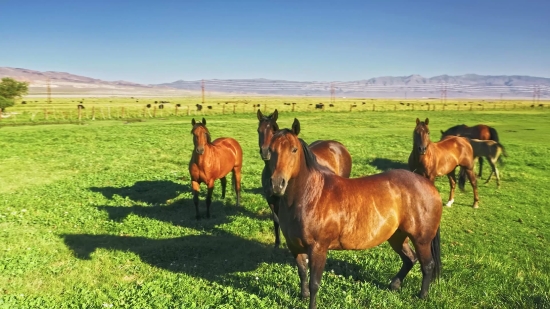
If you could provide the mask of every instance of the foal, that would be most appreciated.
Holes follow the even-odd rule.
[[[454,201],[454,195],[456,184],[456,176],[455,171],[457,166],[461,166],[471,182],[474,194],[474,200],[473,207],[478,208],[479,201],[477,189],[477,181],[473,170],[475,161],[472,147],[466,138],[450,136],[438,142],[431,142],[429,135],[430,131],[428,127],[429,118],[422,122],[417,118],[416,125],[413,135],[413,149],[408,160],[409,169],[414,172],[428,178],[433,184],[437,176],[447,175],[450,183],[450,196],[446,206],[450,207]],[[463,189],[463,183],[460,187]]]
[[[497,161],[501,161],[500,154],[507,156],[503,145],[496,141],[490,140],[469,139],[470,144],[473,149],[473,153],[476,158],[486,157],[491,167],[491,172],[485,183],[488,183],[493,175],[495,174],[497,182],[497,187],[500,187],[500,179],[498,170],[496,166]],[[460,178],[459,181],[460,184]]]
[[[193,117],[192,122],[193,128],[191,132],[193,136],[194,149],[192,155],[189,165],[189,170],[192,182],[193,198],[196,210],[196,219],[200,219],[198,206],[199,200],[200,183],[206,183],[208,190],[206,202],[207,210],[207,218],[210,218],[210,208],[215,180],[220,179],[222,186],[222,199],[225,199],[226,185],[226,175],[232,171],[232,180],[234,188],[236,192],[236,206],[240,205],[241,174],[242,162],[242,150],[238,142],[232,138],[218,138],[212,142],[209,131],[206,127],[206,121],[203,117],[201,122],[196,122]]]

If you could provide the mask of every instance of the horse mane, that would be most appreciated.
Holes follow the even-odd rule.
[[[303,139],[299,138],[298,139],[302,147],[303,152],[305,157],[306,165],[309,170],[316,170],[322,172],[327,172],[332,173],[332,171],[328,168],[318,163],[317,158],[313,152],[310,149],[308,145]]]

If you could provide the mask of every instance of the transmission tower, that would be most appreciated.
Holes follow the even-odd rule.
[[[206,103],[205,102],[205,92],[204,79],[202,79],[201,83],[202,99],[202,104]]]
[[[330,91],[331,95],[331,99],[330,102],[334,104],[335,102],[335,92],[334,83],[331,83],[331,87]]]
[[[51,102],[51,85],[49,77],[47,80],[47,103],[50,104]]]

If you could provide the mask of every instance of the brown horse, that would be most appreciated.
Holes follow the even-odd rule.
[[[212,142],[209,131],[206,127],[206,121],[203,117],[201,122],[196,122],[193,117],[192,122],[193,128],[191,132],[193,136],[194,149],[192,155],[189,165],[189,170],[192,182],[193,198],[196,210],[196,219],[200,219],[198,206],[199,200],[200,183],[206,183],[208,190],[206,202],[207,210],[207,217],[210,218],[210,208],[215,180],[220,179],[222,186],[222,199],[225,198],[226,187],[227,181],[225,177],[228,173],[232,171],[232,180],[234,188],[236,192],[236,206],[240,205],[241,172],[242,164],[242,150],[239,144],[235,139],[229,138],[218,138]]]
[[[499,138],[496,129],[486,125],[480,124],[470,127],[464,124],[460,124],[450,128],[445,131],[440,130],[442,135],[441,140],[445,139],[448,136],[460,136],[472,139],[487,140],[491,140],[499,142]],[[478,177],[482,178],[482,172],[483,158],[479,156],[479,170]],[[486,157],[488,161],[491,158]]]
[[[478,208],[479,201],[477,189],[477,181],[473,170],[475,161],[472,147],[466,138],[453,136],[449,136],[438,142],[431,142],[430,137],[430,131],[428,125],[429,121],[428,117],[423,123],[417,117],[416,126],[413,135],[413,149],[408,160],[409,169],[414,172],[427,178],[433,183],[437,176],[447,175],[450,183],[450,196],[446,206],[450,207],[454,201],[454,195],[456,184],[456,176],[455,171],[457,166],[461,167],[467,175],[472,185],[474,194],[474,202],[473,207]],[[460,183],[460,188],[463,189],[463,183]]]
[[[296,134],[297,129],[294,125],[292,130],[284,129],[275,134],[270,145],[271,159],[269,164],[272,171],[271,181],[273,193],[280,197],[279,222],[288,247],[296,260],[301,284],[302,297],[310,297],[309,309],[316,308],[316,296],[320,285],[328,250],[360,250],[375,247],[387,240],[403,261],[401,269],[392,280],[390,287],[393,291],[399,289],[403,280],[418,259],[420,262],[423,276],[420,298],[427,297],[430,282],[440,274],[440,237],[439,231],[442,209],[441,199],[435,186],[425,178],[405,170],[393,170],[373,176],[351,179],[338,176],[319,164],[314,154]],[[310,271],[309,287],[307,280],[307,270],[308,262]],[[416,253],[409,246],[409,237],[414,245]]]
[[[264,116],[259,109],[257,115],[259,122],[258,130],[260,154],[264,162],[264,168],[262,172],[262,187],[264,191],[264,196],[273,213],[273,217],[275,240],[275,247],[280,246],[280,230],[277,216],[278,210],[278,197],[272,195],[271,188],[271,171],[269,168],[269,162],[270,158],[269,145],[274,134],[280,130],[277,123],[278,115],[277,109],[269,116]],[[347,149],[340,143],[332,140],[319,140],[312,143],[309,147],[312,152],[316,155],[320,164],[328,168],[333,172],[343,177],[349,178],[351,171],[352,161],[351,156]],[[295,125],[298,129],[298,134],[300,126],[299,121],[295,119]]]

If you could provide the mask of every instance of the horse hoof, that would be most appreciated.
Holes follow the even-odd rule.
[[[391,291],[396,291],[400,289],[401,285],[401,281],[398,279],[393,279],[389,287]]]
[[[473,208],[475,209],[479,208],[479,207],[478,203],[474,203]]]
[[[449,200],[446,204],[446,207],[451,207],[454,202],[454,198],[453,200]]]
[[[422,290],[419,294],[419,298],[422,299],[426,299],[426,298],[428,294],[427,292],[422,292]]]

